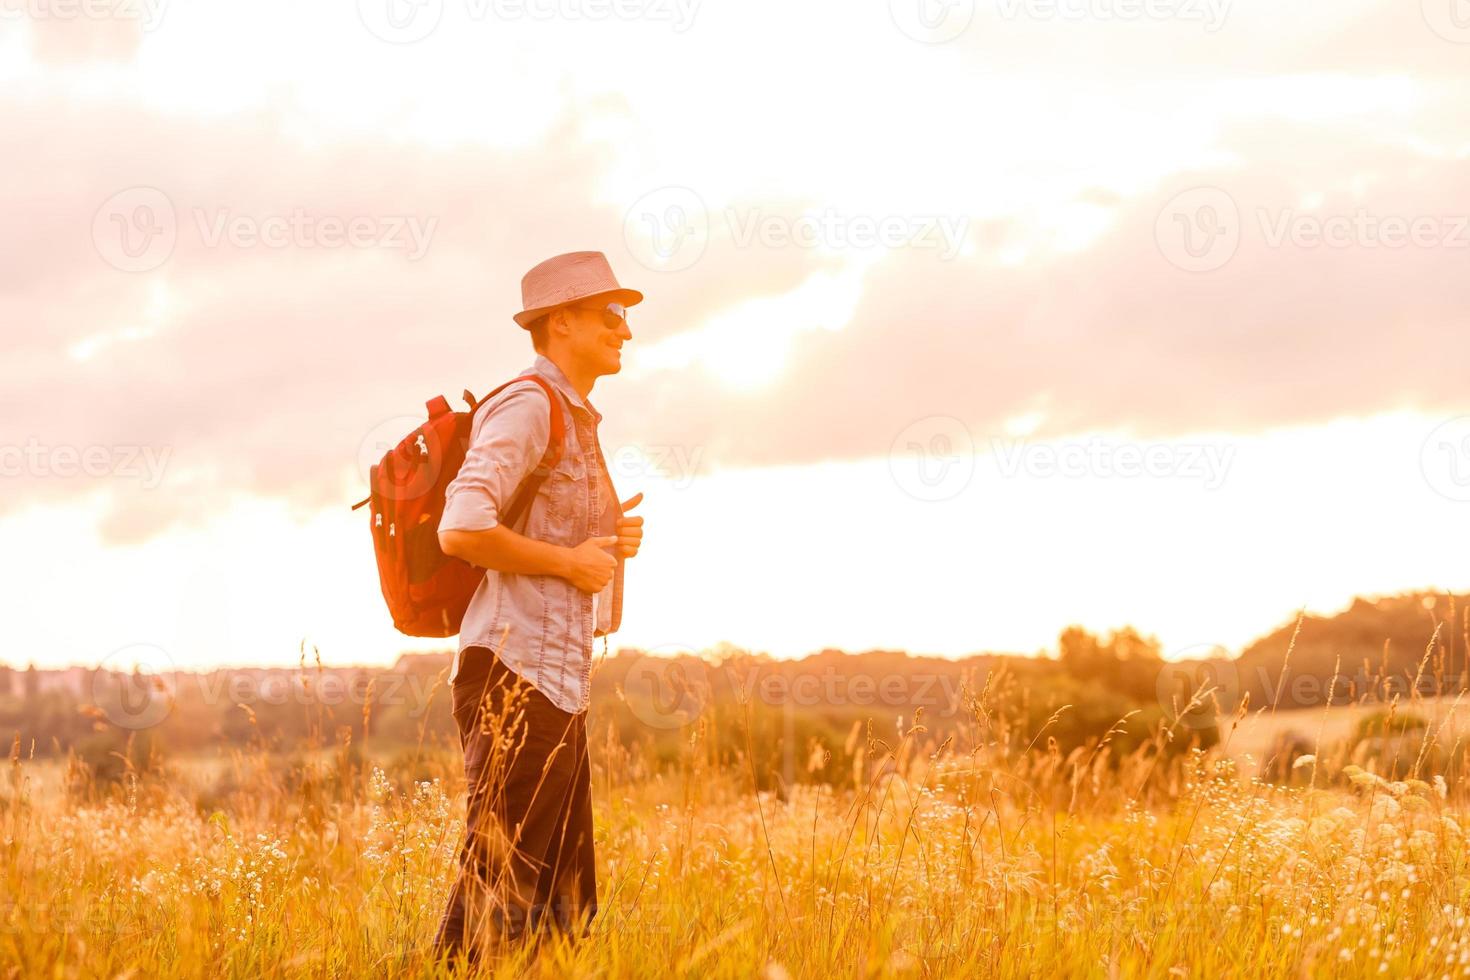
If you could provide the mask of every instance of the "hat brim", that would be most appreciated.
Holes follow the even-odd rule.
[[[526,310],[514,315],[515,323],[528,330],[534,321],[557,309],[569,306],[585,304],[589,302],[604,299],[608,302],[615,302],[627,308],[639,304],[644,298],[641,292],[631,289],[620,288],[587,295],[549,306]]]

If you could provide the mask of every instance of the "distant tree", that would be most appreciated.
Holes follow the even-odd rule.
[[[1117,659],[1122,661],[1147,663],[1151,665],[1162,662],[1161,646],[1156,638],[1143,636],[1131,626],[1126,626],[1111,633],[1107,644]]]
[[[1142,635],[1130,625],[1113,631],[1102,639],[1081,627],[1073,625],[1066,628],[1059,637],[1059,659],[1066,672],[1079,680],[1104,686],[1110,690],[1139,701],[1148,701],[1154,699],[1158,675],[1163,663],[1160,644],[1156,638]]]
[[[1347,610],[1332,616],[1294,615],[1277,630],[1245,647],[1236,663],[1243,689],[1256,705],[1272,704],[1281,693],[1280,708],[1312,707],[1323,703],[1330,688],[1338,701],[1388,701],[1395,697],[1454,695],[1470,686],[1467,670],[1467,637],[1470,633],[1470,595],[1413,592],[1400,595],[1355,599]],[[1309,675],[1317,682],[1299,687],[1293,682]]]
[[[1108,658],[1101,646],[1098,638],[1080,626],[1073,625],[1064,629],[1059,638],[1059,661],[1069,674],[1084,680],[1095,679],[1101,671],[1106,669]]]
[[[1116,663],[1116,676],[1115,689],[1140,701],[1148,701],[1156,698],[1159,673],[1163,666],[1162,649],[1157,639],[1151,636],[1144,636],[1129,625],[1111,633],[1106,644]]]

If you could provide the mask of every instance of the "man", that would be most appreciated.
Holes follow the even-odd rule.
[[[472,961],[487,943],[503,943],[544,925],[579,933],[597,910],[586,724],[593,639],[617,630],[621,612],[622,560],[638,554],[644,519],[626,516],[641,494],[619,506],[597,437],[600,415],[587,399],[597,378],[620,371],[622,345],[631,339],[626,310],[642,300],[641,292],[620,287],[601,252],[577,252],[554,257],[533,268],[522,280],[522,310],[513,319],[530,334],[537,356],[529,370],[547,384],[519,380],[476,410],[465,464],[448,488],[438,537],[443,551],[488,570],[465,614],[451,677],[453,711],[463,747],[468,794],[466,839],[459,874],[434,942],[441,956],[465,952]],[[544,460],[558,409],[564,428],[563,452],[513,528],[499,522],[518,491]]]

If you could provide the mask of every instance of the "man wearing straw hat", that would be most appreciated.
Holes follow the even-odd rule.
[[[440,956],[476,959],[486,944],[501,944],[546,927],[580,934],[597,910],[586,722],[593,640],[617,630],[621,612],[623,560],[639,552],[643,518],[626,516],[642,494],[619,505],[598,440],[599,414],[588,399],[596,379],[620,371],[623,344],[631,339],[626,310],[642,300],[642,293],[621,287],[601,252],[575,252],[550,258],[524,275],[518,324],[528,331],[537,356],[523,376],[476,409],[466,462],[448,488],[438,537],[443,551],[488,570],[465,615],[451,677],[453,712],[461,738],[468,791],[466,838],[459,872],[434,943]],[[511,502],[530,479],[542,481],[527,506],[511,517]]]

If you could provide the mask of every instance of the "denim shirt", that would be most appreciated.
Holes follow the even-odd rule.
[[[473,646],[493,649],[504,664],[566,712],[579,713],[589,706],[593,639],[617,630],[621,612],[623,559],[619,556],[613,580],[596,597],[583,592],[563,578],[544,575],[521,575],[487,570],[466,611],[450,676],[452,684],[464,649]],[[466,461],[448,488],[440,530],[481,531],[497,527],[501,510],[509,508],[521,484],[542,459],[550,440],[550,410],[545,392],[532,381],[514,383],[475,411]],[[526,373],[541,374],[562,397],[566,431],[563,456],[538,491],[515,530],[531,538],[569,547],[580,545],[589,537],[614,534],[620,509],[596,434],[602,416],[573,388],[557,365],[540,355]]]

